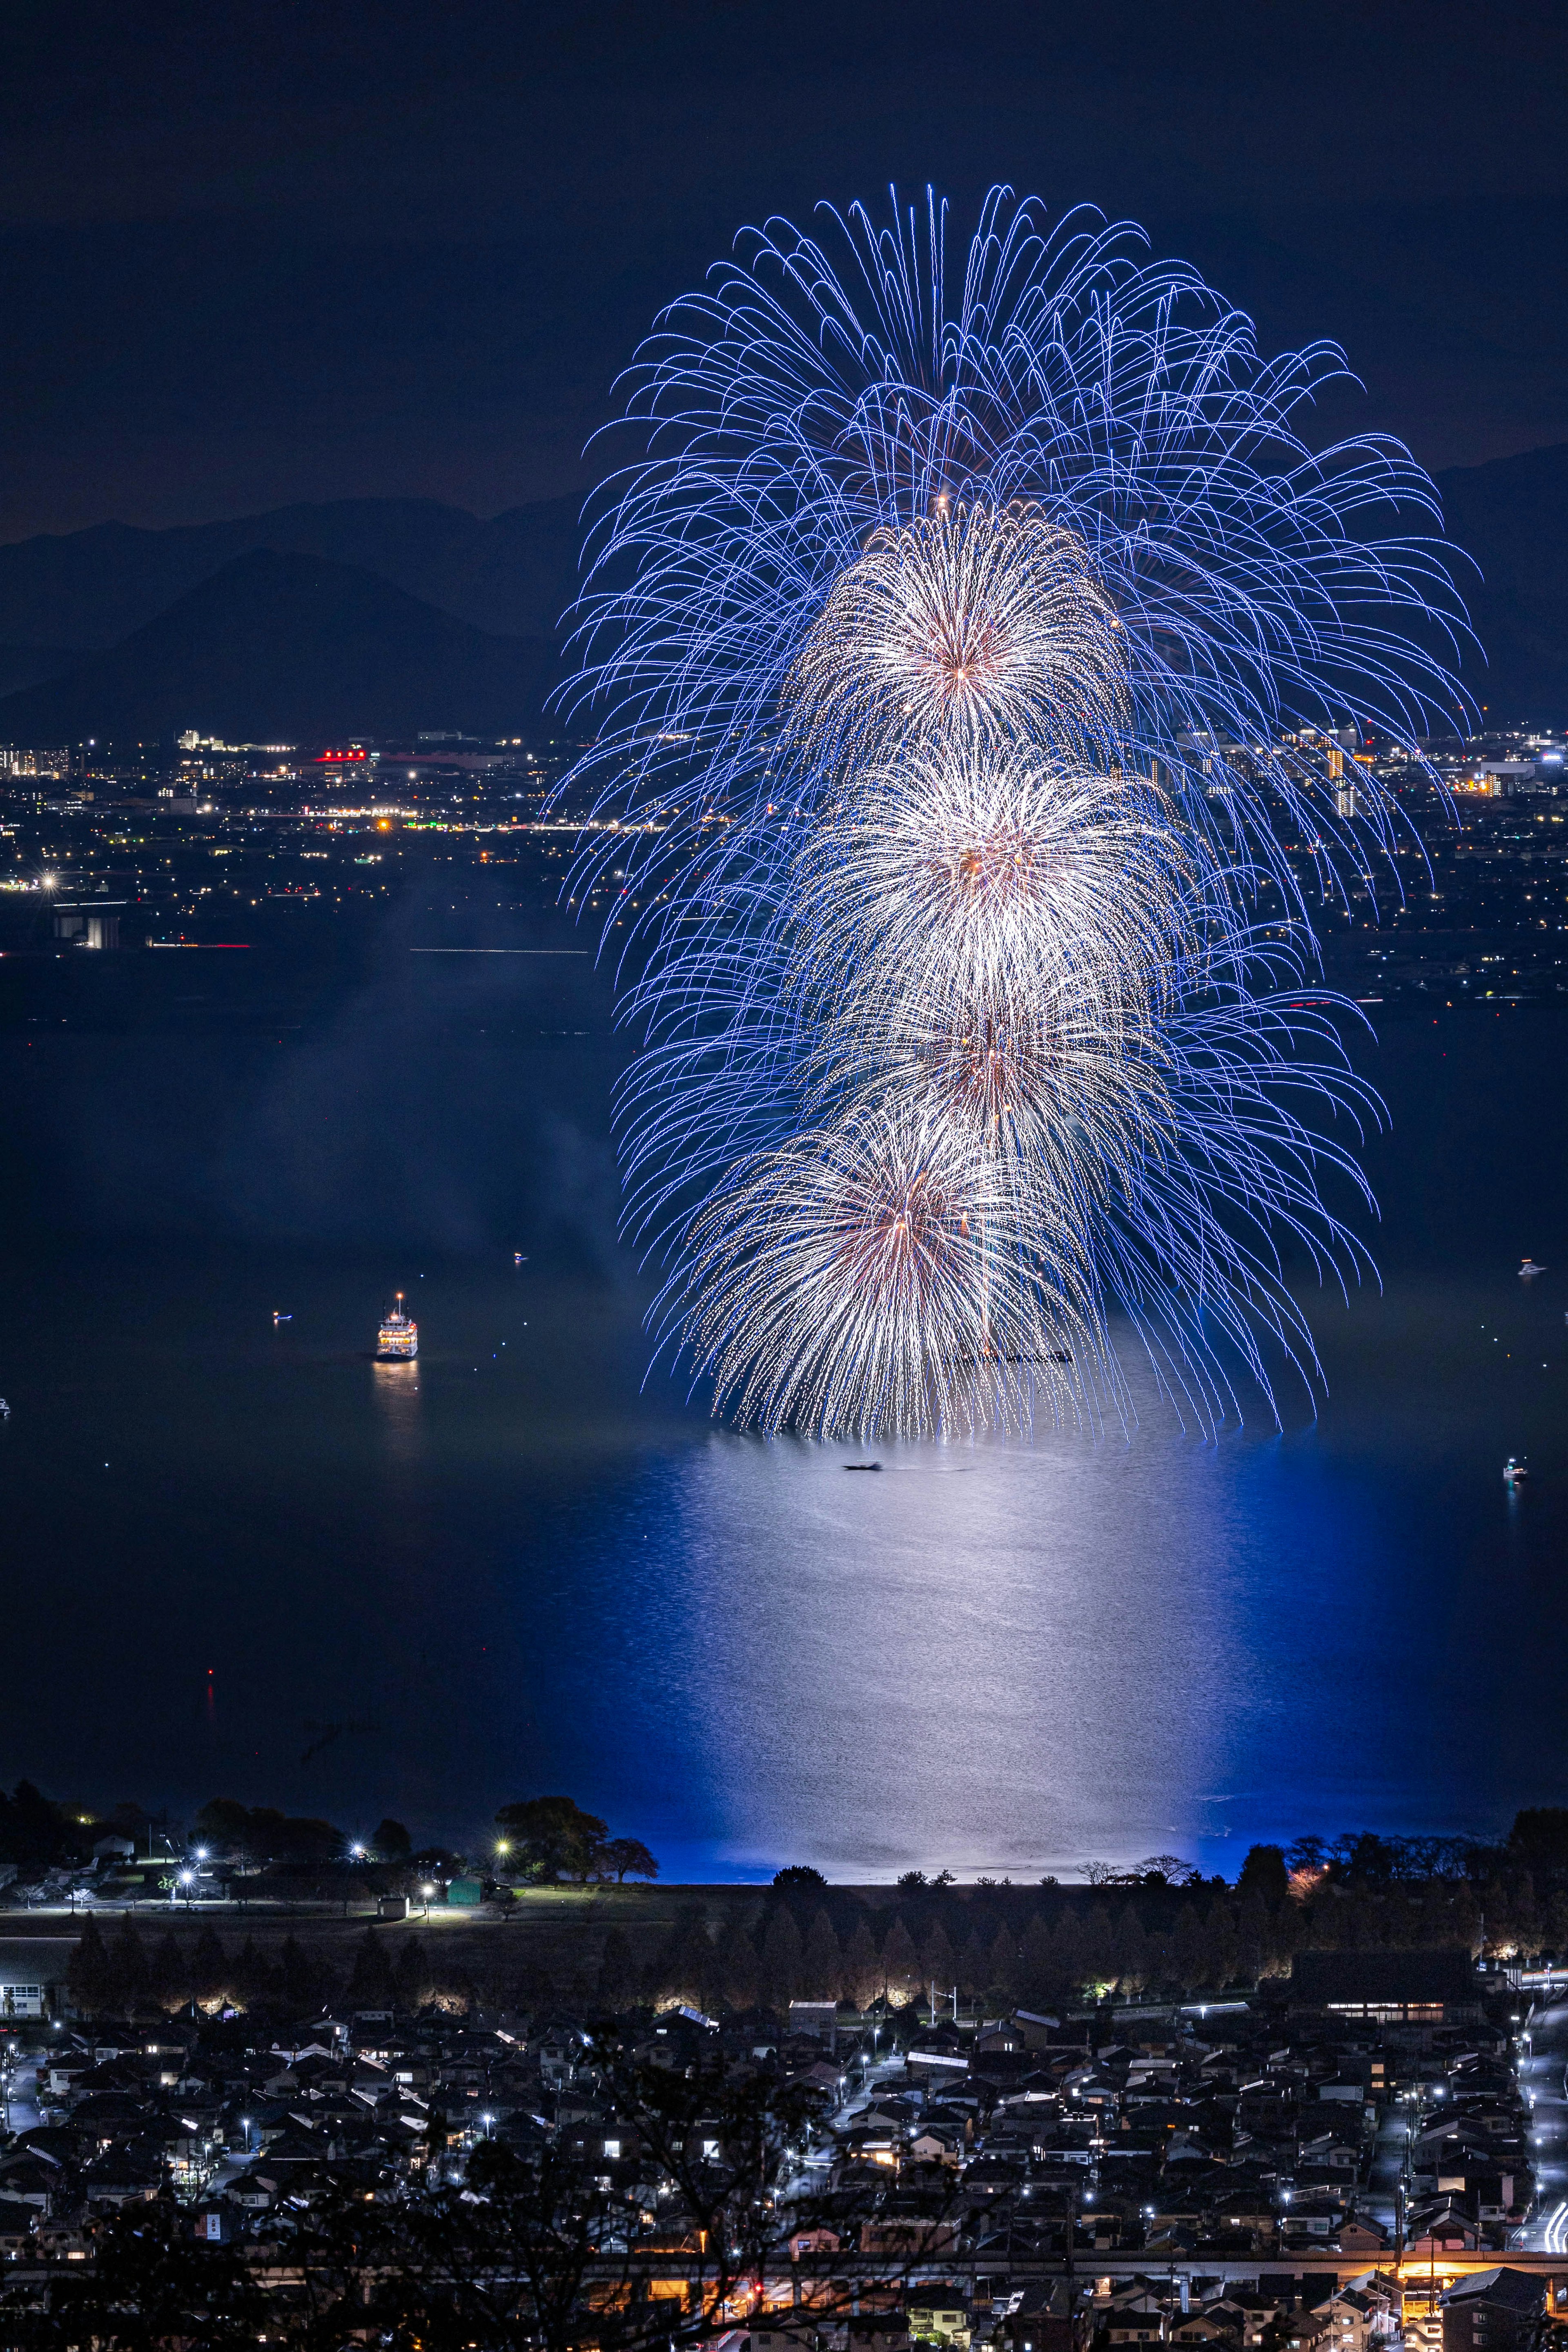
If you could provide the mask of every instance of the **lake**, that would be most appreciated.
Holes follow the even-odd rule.
[[[0,1045],[7,1064],[0,1369],[6,1670],[0,1770],[102,1806],[127,1796],[184,1812],[217,1792],[323,1815],[361,1835],[389,1811],[424,1836],[479,1840],[508,1798],[563,1789],[659,1853],[667,1877],[748,1879],[804,1860],[841,1879],[884,1878],[912,1865],[1025,1879],[1164,1851],[1232,1874],[1252,1839],[1346,1829],[1498,1831],[1520,1805],[1565,1797],[1568,1248],[1563,1192],[1564,1014],[1531,1007],[1396,1014],[1357,1057],[1394,1115],[1368,1154],[1382,1203],[1382,1287],[1310,1307],[1330,1389],[1207,1442],[1147,1392],[1128,1436],[878,1447],[880,1476],[845,1475],[863,1450],[729,1433],[648,1360],[639,1322],[652,1285],[616,1243],[607,1095],[620,1060],[605,976],[574,954],[426,955],[429,945],[572,946],[521,912],[397,910],[364,956],[301,999],[285,957],[121,956],[40,964],[15,982]],[[371,1361],[376,1318],[399,1287],[421,1324],[416,1368]],[[1509,1453],[1529,1454],[1530,1485],[1510,1496],[1500,1475]]]

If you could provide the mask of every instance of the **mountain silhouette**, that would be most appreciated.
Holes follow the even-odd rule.
[[[0,547],[0,647],[99,649],[114,645],[239,556],[259,549],[319,557],[374,572],[424,601],[496,635],[550,636],[574,592],[579,536],[576,499],[561,499],[515,508],[485,522],[464,509],[422,499],[358,499],[293,507],[209,524],[152,530],[114,521],[65,535],[43,535]]]
[[[233,741],[320,742],[344,734],[402,739],[436,728],[494,736],[535,728],[555,663],[547,641],[481,631],[363,569],[315,557],[260,549],[238,555],[112,647],[80,658],[62,676],[0,698],[0,740],[22,743],[153,740],[190,728]]]
[[[574,592],[581,532],[575,499],[519,506],[488,520],[436,500],[365,499],[293,507],[205,525],[152,530],[116,523],[0,546],[0,741],[37,742],[128,733],[147,738],[186,725],[243,740],[314,740],[349,731],[397,734],[417,726],[510,732],[536,719],[552,663],[547,647]],[[1438,475],[1449,536],[1480,568],[1461,567],[1461,586],[1486,655],[1465,660],[1463,679],[1491,723],[1568,723],[1568,583],[1559,551],[1568,538],[1568,444]]]
[[[1568,573],[1563,551],[1568,541],[1568,445],[1555,445],[1473,467],[1450,469],[1436,477],[1444,502],[1447,536],[1475,560],[1482,576],[1461,576],[1461,588],[1486,659],[1472,657],[1464,664],[1463,679],[1492,724],[1527,723],[1561,730],[1568,721]]]

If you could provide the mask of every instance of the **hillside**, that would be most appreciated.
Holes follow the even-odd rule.
[[[43,535],[0,547],[0,647],[102,649],[117,643],[240,556],[259,550],[315,557],[370,572],[478,628],[505,635],[550,636],[573,590],[578,542],[577,501],[563,499],[515,508],[485,523],[465,510],[426,499],[360,499],[293,507],[199,526],[152,530],[111,522],[67,535]]]
[[[540,639],[492,635],[437,609],[364,569],[309,556],[258,550],[237,556],[111,648],[79,660],[61,677],[0,698],[0,740],[26,742],[158,739],[189,728],[237,741],[321,741],[343,733],[397,738],[440,727],[484,735],[520,731],[535,720],[552,669],[552,648]]]
[[[397,733],[416,725],[512,731],[538,709],[549,658],[545,646],[574,592],[579,541],[577,500],[561,499],[516,508],[488,520],[433,500],[362,499],[289,508],[202,526],[153,531],[116,523],[0,546],[0,740],[75,740],[83,733],[154,735],[185,724],[246,740],[304,740],[347,731]],[[1450,537],[1479,564],[1462,583],[1488,659],[1466,665],[1466,682],[1494,722],[1568,723],[1568,590],[1560,550],[1568,539],[1568,444],[1439,475]]]

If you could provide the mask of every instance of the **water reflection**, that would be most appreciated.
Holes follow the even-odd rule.
[[[1092,1447],[1068,1438],[1026,1446],[883,1447],[880,1478],[846,1475],[842,1451],[715,1437],[686,1470],[677,1506],[693,1613],[706,1633],[692,1698],[734,1861],[758,1863],[785,1848],[834,1871],[921,1867],[1036,1877],[1114,1845],[1165,1851],[1198,1825],[1190,1794],[1212,1781],[1227,1675],[1226,1518],[1231,1495],[1214,1450],[1167,1437]]]
[[[422,1458],[424,1433],[420,1406],[420,1368],[417,1360],[374,1360],[372,1365],[373,1391],[390,1462],[410,1465]]]

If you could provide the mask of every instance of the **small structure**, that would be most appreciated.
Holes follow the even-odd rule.
[[[127,902],[101,899],[79,902],[56,902],[53,912],[54,938],[90,950],[114,950],[120,947],[120,917]]]

